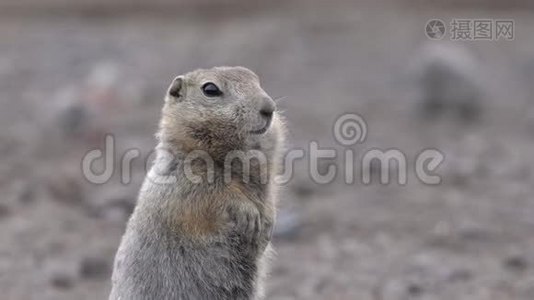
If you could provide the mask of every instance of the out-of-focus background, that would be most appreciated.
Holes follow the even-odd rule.
[[[318,185],[310,178],[306,159],[296,163],[297,171],[281,193],[280,211],[274,241],[277,252],[268,286],[268,299],[343,299],[374,300],[407,299],[534,300],[534,59],[534,3],[527,0],[414,1],[255,1],[27,0],[1,0],[0,13],[0,298],[8,300],[40,299],[105,299],[109,291],[112,260],[145,173],[143,164],[156,142],[154,137],[165,90],[174,76],[197,68],[221,65],[243,65],[258,73],[267,92],[274,97],[285,97],[277,104],[287,117],[290,134],[289,148],[308,148],[310,141],[317,141],[322,148],[333,147],[342,153],[349,148],[360,154],[370,149],[397,149],[406,154],[409,169],[407,185],[361,182],[361,164],[355,161],[355,183],[346,185],[340,175],[332,184]],[[102,149],[106,133],[114,134],[116,156],[128,149],[140,149],[143,158],[134,162],[131,183],[122,185],[119,170],[106,184],[90,184],[81,173],[81,158],[91,149]],[[514,20],[514,40],[451,41],[452,19]],[[346,147],[336,142],[331,131],[337,116],[354,111],[366,119],[369,133],[365,142]],[[437,170],[443,181],[437,185],[424,185],[413,173],[416,155],[428,147],[440,150],[446,158]],[[430,19],[443,19],[447,32],[442,40],[430,40],[424,29]],[[342,169],[345,163],[339,158],[336,164]],[[322,172],[329,164],[320,163]]]

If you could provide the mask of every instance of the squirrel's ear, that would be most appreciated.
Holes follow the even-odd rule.
[[[167,91],[166,100],[169,100],[180,101],[180,99],[183,95],[183,90],[184,78],[181,74],[181,76],[177,76],[172,82],[170,86]]]

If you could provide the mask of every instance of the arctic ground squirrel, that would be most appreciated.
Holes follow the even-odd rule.
[[[280,163],[280,152],[283,145],[285,128],[274,101],[261,87],[258,76],[248,69],[241,67],[218,67],[210,69],[201,69],[176,77],[172,82],[166,94],[159,129],[155,161],[141,188],[135,210],[130,218],[115,258],[110,299],[114,300],[221,299],[263,299],[263,288],[267,262],[271,252],[270,240],[275,218],[275,207],[277,190],[274,178]]]

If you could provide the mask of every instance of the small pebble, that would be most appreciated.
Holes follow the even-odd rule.
[[[10,215],[10,210],[7,204],[0,203],[0,219],[4,218]]]
[[[135,200],[126,198],[120,198],[107,201],[103,205],[95,206],[88,207],[88,211],[90,216],[94,217],[112,222],[123,223],[128,220],[134,209],[135,205]]]
[[[283,210],[279,212],[273,231],[273,237],[283,239],[290,239],[295,238],[299,234],[301,227],[301,223],[298,213],[291,211]]]
[[[520,256],[512,256],[505,259],[504,264],[505,268],[512,271],[519,272],[525,272],[528,267],[528,263],[526,259],[524,257]]]
[[[53,199],[61,203],[72,204],[78,204],[82,202],[84,197],[81,184],[74,178],[70,177],[66,175],[56,177],[49,180],[47,184],[48,190],[53,197]]]
[[[51,279],[51,283],[55,288],[64,290],[68,289],[71,289],[74,285],[74,280],[71,275],[70,277],[68,274],[62,273],[58,273],[53,275]]]
[[[300,183],[302,184],[296,184],[293,186],[293,190],[298,197],[302,198],[306,198],[313,194],[314,192],[314,191],[310,184],[306,184]]]
[[[97,257],[85,257],[81,263],[80,273],[81,277],[89,279],[100,279],[107,278],[110,273],[110,265],[107,260]]]
[[[35,189],[31,184],[27,184],[19,194],[18,196],[18,200],[22,203],[27,204],[34,202],[35,198]]]
[[[419,296],[423,293],[423,289],[420,285],[413,283],[409,285],[408,284],[407,290],[409,295],[411,296],[415,296],[415,297]]]
[[[448,280],[451,282],[464,282],[469,280],[473,278],[473,275],[471,271],[467,270],[455,270],[448,276]]]

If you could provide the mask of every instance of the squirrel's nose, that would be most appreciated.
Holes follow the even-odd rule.
[[[268,120],[270,120],[272,117],[275,110],[275,105],[273,100],[269,98],[265,98],[263,102],[264,102],[260,110],[260,115],[264,118]]]

